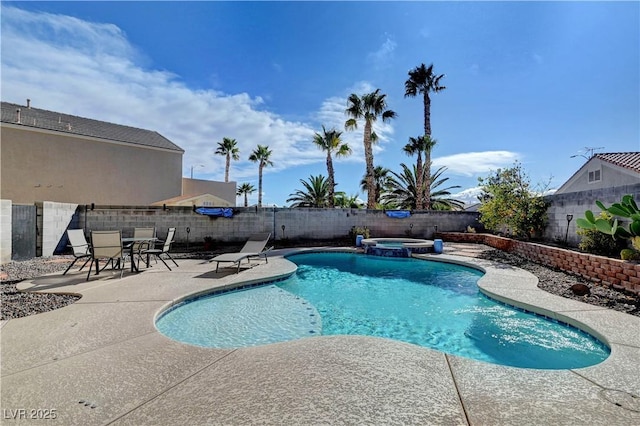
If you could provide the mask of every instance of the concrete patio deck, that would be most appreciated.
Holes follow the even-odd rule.
[[[392,340],[357,336],[321,336],[252,348],[222,350],[197,347],[175,342],[161,335],[153,326],[156,314],[187,294],[289,275],[296,267],[278,252],[235,275],[235,268],[222,269],[216,275],[214,265],[196,260],[179,260],[180,267],[170,272],[161,264],[139,274],[104,273],[85,282],[85,273],[55,274],[20,283],[20,289],[77,293],[83,296],[76,303],[55,311],[2,322],[0,331],[2,424],[118,425],[298,424],[543,425],[640,425],[640,318],[548,294],[536,287],[537,279],[527,271],[474,258],[472,245],[459,245],[445,254],[420,256],[442,261],[470,263],[487,272],[478,285],[492,297],[580,326],[610,344],[611,357],[596,366],[572,370],[538,370],[513,368],[471,360]],[[45,422],[39,418],[53,411],[56,418]]]

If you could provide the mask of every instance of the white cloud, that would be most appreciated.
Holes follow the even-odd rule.
[[[471,176],[485,174],[498,169],[513,166],[513,163],[521,157],[518,153],[507,151],[487,151],[483,152],[473,152],[456,154],[448,156],[435,158],[433,160],[433,167],[436,168],[443,166],[447,166],[447,173],[456,175]]]
[[[368,60],[377,68],[387,68],[393,58],[394,52],[397,46],[397,44],[392,38],[387,35],[385,40],[378,50],[368,54]]]
[[[349,144],[353,152],[351,156],[336,161],[351,161],[364,162],[363,133],[364,122],[359,122],[357,129],[349,131],[345,131],[344,124],[348,117],[344,114],[347,107],[347,99],[350,94],[354,93],[360,96],[367,93],[373,92],[376,89],[368,82],[362,81],[355,84],[344,92],[341,96],[330,97],[323,102],[317,115],[317,121],[328,129],[333,127],[343,132],[341,137],[343,141]],[[384,145],[389,142],[394,131],[393,122],[385,123],[380,119],[374,123],[373,128],[374,132],[378,135],[378,141],[374,148],[374,154],[384,151]]]
[[[309,150],[309,142],[315,130],[309,124],[284,120],[276,114],[266,111],[263,99],[246,93],[228,94],[213,90],[192,90],[173,73],[145,69],[140,63],[140,56],[127,40],[125,34],[115,25],[88,22],[66,16],[33,12],[2,6],[2,101],[21,103],[30,97],[33,107],[54,110],[75,115],[158,131],[185,150],[183,162],[186,176],[192,164],[204,164],[198,175],[220,180],[224,172],[224,158],[213,154],[217,142],[224,137],[234,137],[238,142],[242,160],[232,163],[232,180],[244,180],[257,174],[257,166],[246,159],[257,144],[268,145],[272,151],[273,168],[265,169],[265,173],[303,164],[321,161],[324,157],[320,150]]]
[[[216,144],[224,137],[232,137],[238,141],[242,160],[232,162],[231,179],[240,182],[256,180],[258,166],[247,159],[258,144],[270,146],[274,167],[265,168],[265,174],[301,165],[323,162],[326,156],[321,150],[311,147],[310,141],[321,124],[343,131],[343,138],[353,149],[353,155],[341,161],[363,161],[362,124],[354,131],[344,131],[346,100],[350,93],[364,94],[376,90],[369,82],[358,82],[337,96],[325,100],[314,118],[318,123],[291,122],[269,111],[264,99],[245,93],[228,94],[215,89],[201,90],[190,89],[177,75],[170,72],[145,68],[146,58],[131,45],[123,31],[115,25],[89,22],[68,16],[26,11],[2,5],[2,35],[2,101],[22,103],[30,97],[32,106],[105,121],[157,131],[184,149],[183,174],[188,177],[191,165],[205,164],[204,168],[197,168],[197,177],[218,180],[223,179],[225,158],[214,155]],[[373,126],[380,139],[373,152],[380,153],[393,134],[393,124],[378,122]],[[382,60],[395,49],[395,43],[388,38],[374,57]],[[217,87],[219,79],[217,70],[211,70],[210,79]],[[274,69],[279,70],[281,65],[273,62]]]

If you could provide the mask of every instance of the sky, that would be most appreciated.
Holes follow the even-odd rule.
[[[640,2],[207,2],[0,2],[1,44],[0,92],[2,101],[25,104],[28,97],[33,107],[157,131],[185,150],[182,176],[223,181],[225,158],[213,153],[224,136],[238,140],[241,160],[232,162],[229,180],[258,186],[258,165],[247,159],[259,143],[272,149],[273,167],[266,167],[263,176],[263,206],[281,206],[311,175],[326,174],[325,154],[312,144],[313,135],[324,127],[343,131],[342,139],[352,147],[352,156],[335,160],[337,190],[367,199],[358,186],[365,172],[361,122],[356,131],[344,131],[348,96],[380,89],[398,118],[374,125],[380,139],[374,150],[374,163],[399,173],[401,165],[416,162],[401,150],[410,138],[423,134],[423,100],[403,96],[409,69],[431,63],[447,89],[431,96],[432,137],[438,141],[432,152],[432,171],[443,166],[456,198],[473,204],[479,178],[519,161],[534,187],[558,188],[584,164],[589,153],[640,151]],[[248,198],[251,205],[257,203],[257,191]]]

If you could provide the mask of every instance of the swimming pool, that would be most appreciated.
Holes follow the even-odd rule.
[[[609,350],[605,345],[579,330],[498,303],[482,295],[476,284],[482,273],[474,269],[445,263],[419,260],[371,257],[348,253],[313,253],[293,255],[287,258],[298,265],[297,273],[286,280],[250,289],[205,297],[183,304],[160,315],[156,324],[161,332],[179,341],[209,347],[245,347],[322,335],[344,334],[378,336],[407,342],[452,354],[494,363],[527,368],[561,369],[585,367],[599,363],[608,356]]]

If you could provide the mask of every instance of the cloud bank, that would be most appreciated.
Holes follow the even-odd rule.
[[[224,172],[224,157],[214,155],[216,145],[224,137],[234,137],[240,146],[241,160],[232,164],[232,179],[255,177],[258,168],[246,159],[257,144],[268,145],[272,151],[273,168],[265,169],[266,173],[325,160],[321,150],[310,149],[310,141],[317,130],[308,123],[289,121],[266,109],[262,98],[243,93],[230,94],[214,90],[195,90],[186,86],[178,76],[169,72],[144,68],[144,56],[132,46],[121,29],[112,24],[94,23],[63,15],[27,11],[2,5],[2,100],[22,104],[29,97],[34,107],[158,131],[184,149],[183,173],[186,177],[192,164],[205,164],[197,170],[199,176],[220,180]],[[339,103],[334,97],[326,101],[320,114],[335,115],[333,122],[343,128],[346,98]],[[336,119],[338,110],[342,115],[341,120]]]

